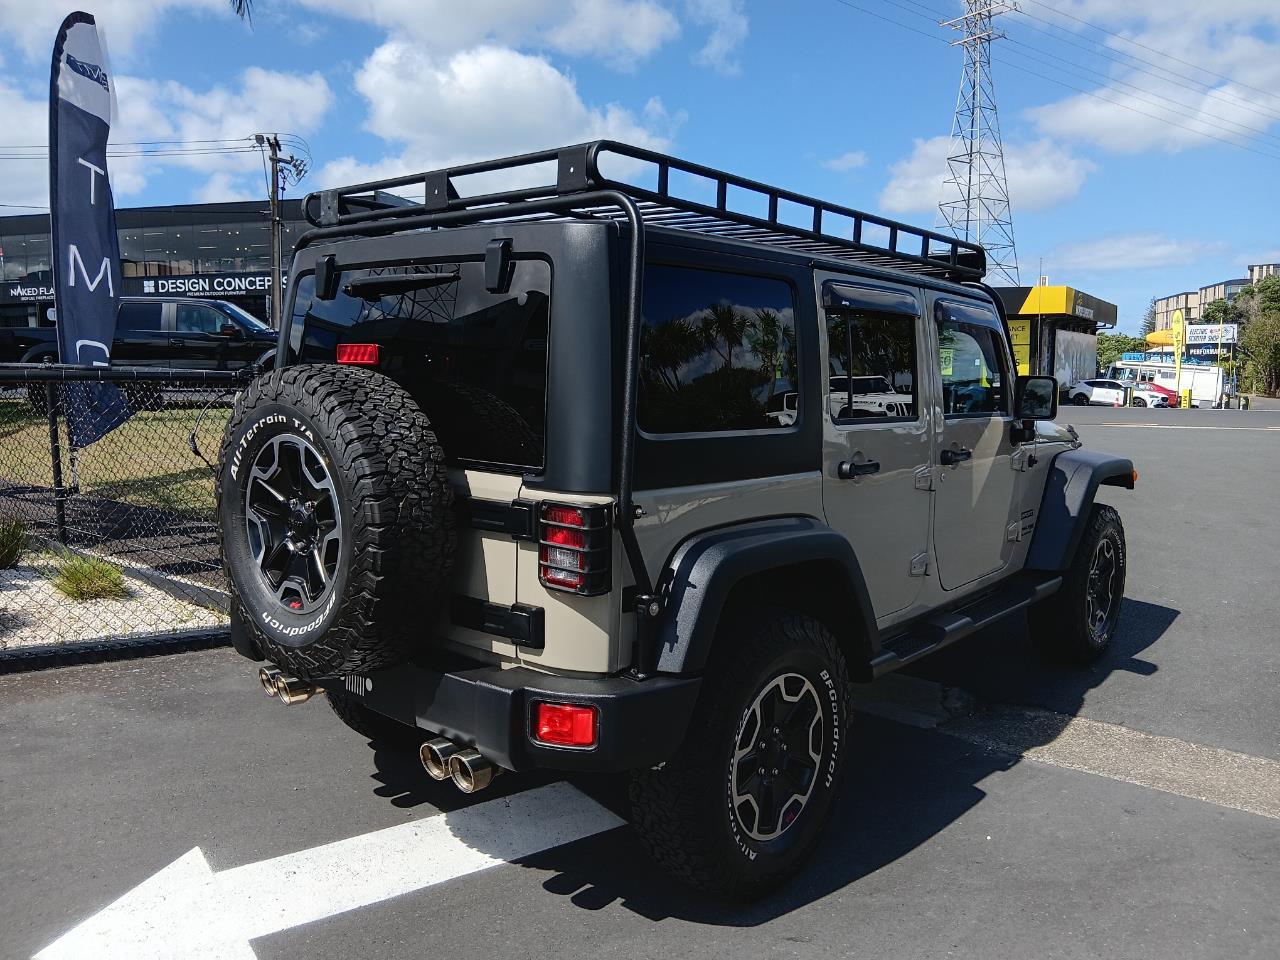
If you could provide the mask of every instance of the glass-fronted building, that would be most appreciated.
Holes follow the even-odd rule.
[[[260,201],[117,209],[117,222],[122,262],[123,296],[197,296],[229,300],[265,320],[268,314],[267,300],[270,287],[270,246],[266,200]],[[54,305],[48,215],[0,216],[0,326],[49,326],[49,311]],[[286,271],[293,242],[308,226],[301,216],[301,200],[287,200],[282,203],[282,241]]]

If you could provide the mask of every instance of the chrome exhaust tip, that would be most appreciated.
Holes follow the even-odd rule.
[[[281,674],[275,678],[276,696],[287,705],[301,703],[322,692],[323,688],[302,680]]]
[[[449,760],[449,773],[455,785],[462,793],[473,794],[488,787],[501,770],[481,755],[479,751],[471,747],[452,755]]]
[[[272,698],[278,696],[277,685],[277,680],[283,675],[279,669],[265,667],[261,667],[258,672],[259,681],[265,693]]]
[[[438,781],[443,781],[450,778],[450,762],[452,757],[461,752],[464,748],[445,738],[439,737],[422,744],[420,748],[420,760],[425,770],[432,779]]]

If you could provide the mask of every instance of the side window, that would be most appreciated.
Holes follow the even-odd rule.
[[[839,423],[863,419],[884,420],[912,420],[917,418],[918,403],[916,369],[917,349],[914,317],[898,314],[852,310],[828,312],[827,317],[829,365],[826,401],[829,415]]]
[[[213,334],[217,334],[224,323],[228,322],[220,312],[204,304],[179,302],[176,308],[176,316],[175,329],[180,332],[187,332]]]
[[[159,331],[161,327],[161,321],[163,306],[162,302],[143,302],[125,301],[119,306],[117,326],[120,331]]]
[[[1009,379],[1004,352],[997,341],[999,334],[994,327],[960,318],[960,313],[940,304],[938,322],[940,371],[943,390],[943,405],[945,415],[998,415],[1006,412],[1005,392]]]
[[[790,428],[798,417],[797,354],[793,290],[783,280],[694,268],[648,265],[645,274],[638,413],[638,426],[650,434],[670,434]]]

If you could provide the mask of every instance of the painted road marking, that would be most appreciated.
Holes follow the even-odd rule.
[[[1084,772],[1275,819],[1280,819],[1280,762],[1273,760],[1136,731],[1119,725],[1030,708],[977,705],[973,698],[960,690],[908,675],[892,674],[877,681],[856,696],[855,710],[951,735],[982,746],[1043,763]]]
[[[1087,429],[1094,426],[1154,429],[1193,430],[1237,431],[1280,431],[1280,425],[1266,426],[1239,426],[1172,424],[1118,422],[1099,422],[1091,424],[1080,424],[1081,429]]]
[[[556,783],[505,798],[395,826],[291,854],[214,873],[198,846],[38,953],[36,960],[91,958],[103,960],[255,960],[251,940],[455,879],[621,826],[625,822],[569,784]]]

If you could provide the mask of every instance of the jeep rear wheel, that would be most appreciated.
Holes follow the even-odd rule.
[[[806,615],[778,610],[759,611],[735,619],[725,632],[732,645],[707,670],[699,703],[686,740],[676,757],[658,769],[634,774],[630,791],[634,824],[648,850],[660,864],[690,885],[740,899],[763,895],[789,878],[812,852],[830,816],[844,770],[849,706],[846,665],[836,639],[824,625]]]
[[[254,640],[265,657],[298,678],[315,679],[381,668],[405,659],[430,622],[451,569],[455,547],[452,491],[446,475],[443,452],[424,413],[394,381],[371,371],[324,365],[302,365],[274,371],[254,381],[238,400],[224,437],[219,478],[219,508],[224,565]]]
[[[1034,605],[1029,612],[1029,627],[1033,644],[1048,654],[1079,662],[1089,662],[1101,656],[1110,644],[1123,600],[1127,561],[1125,537],[1119,514],[1109,505],[1094,504],[1086,528],[1058,592]]]

